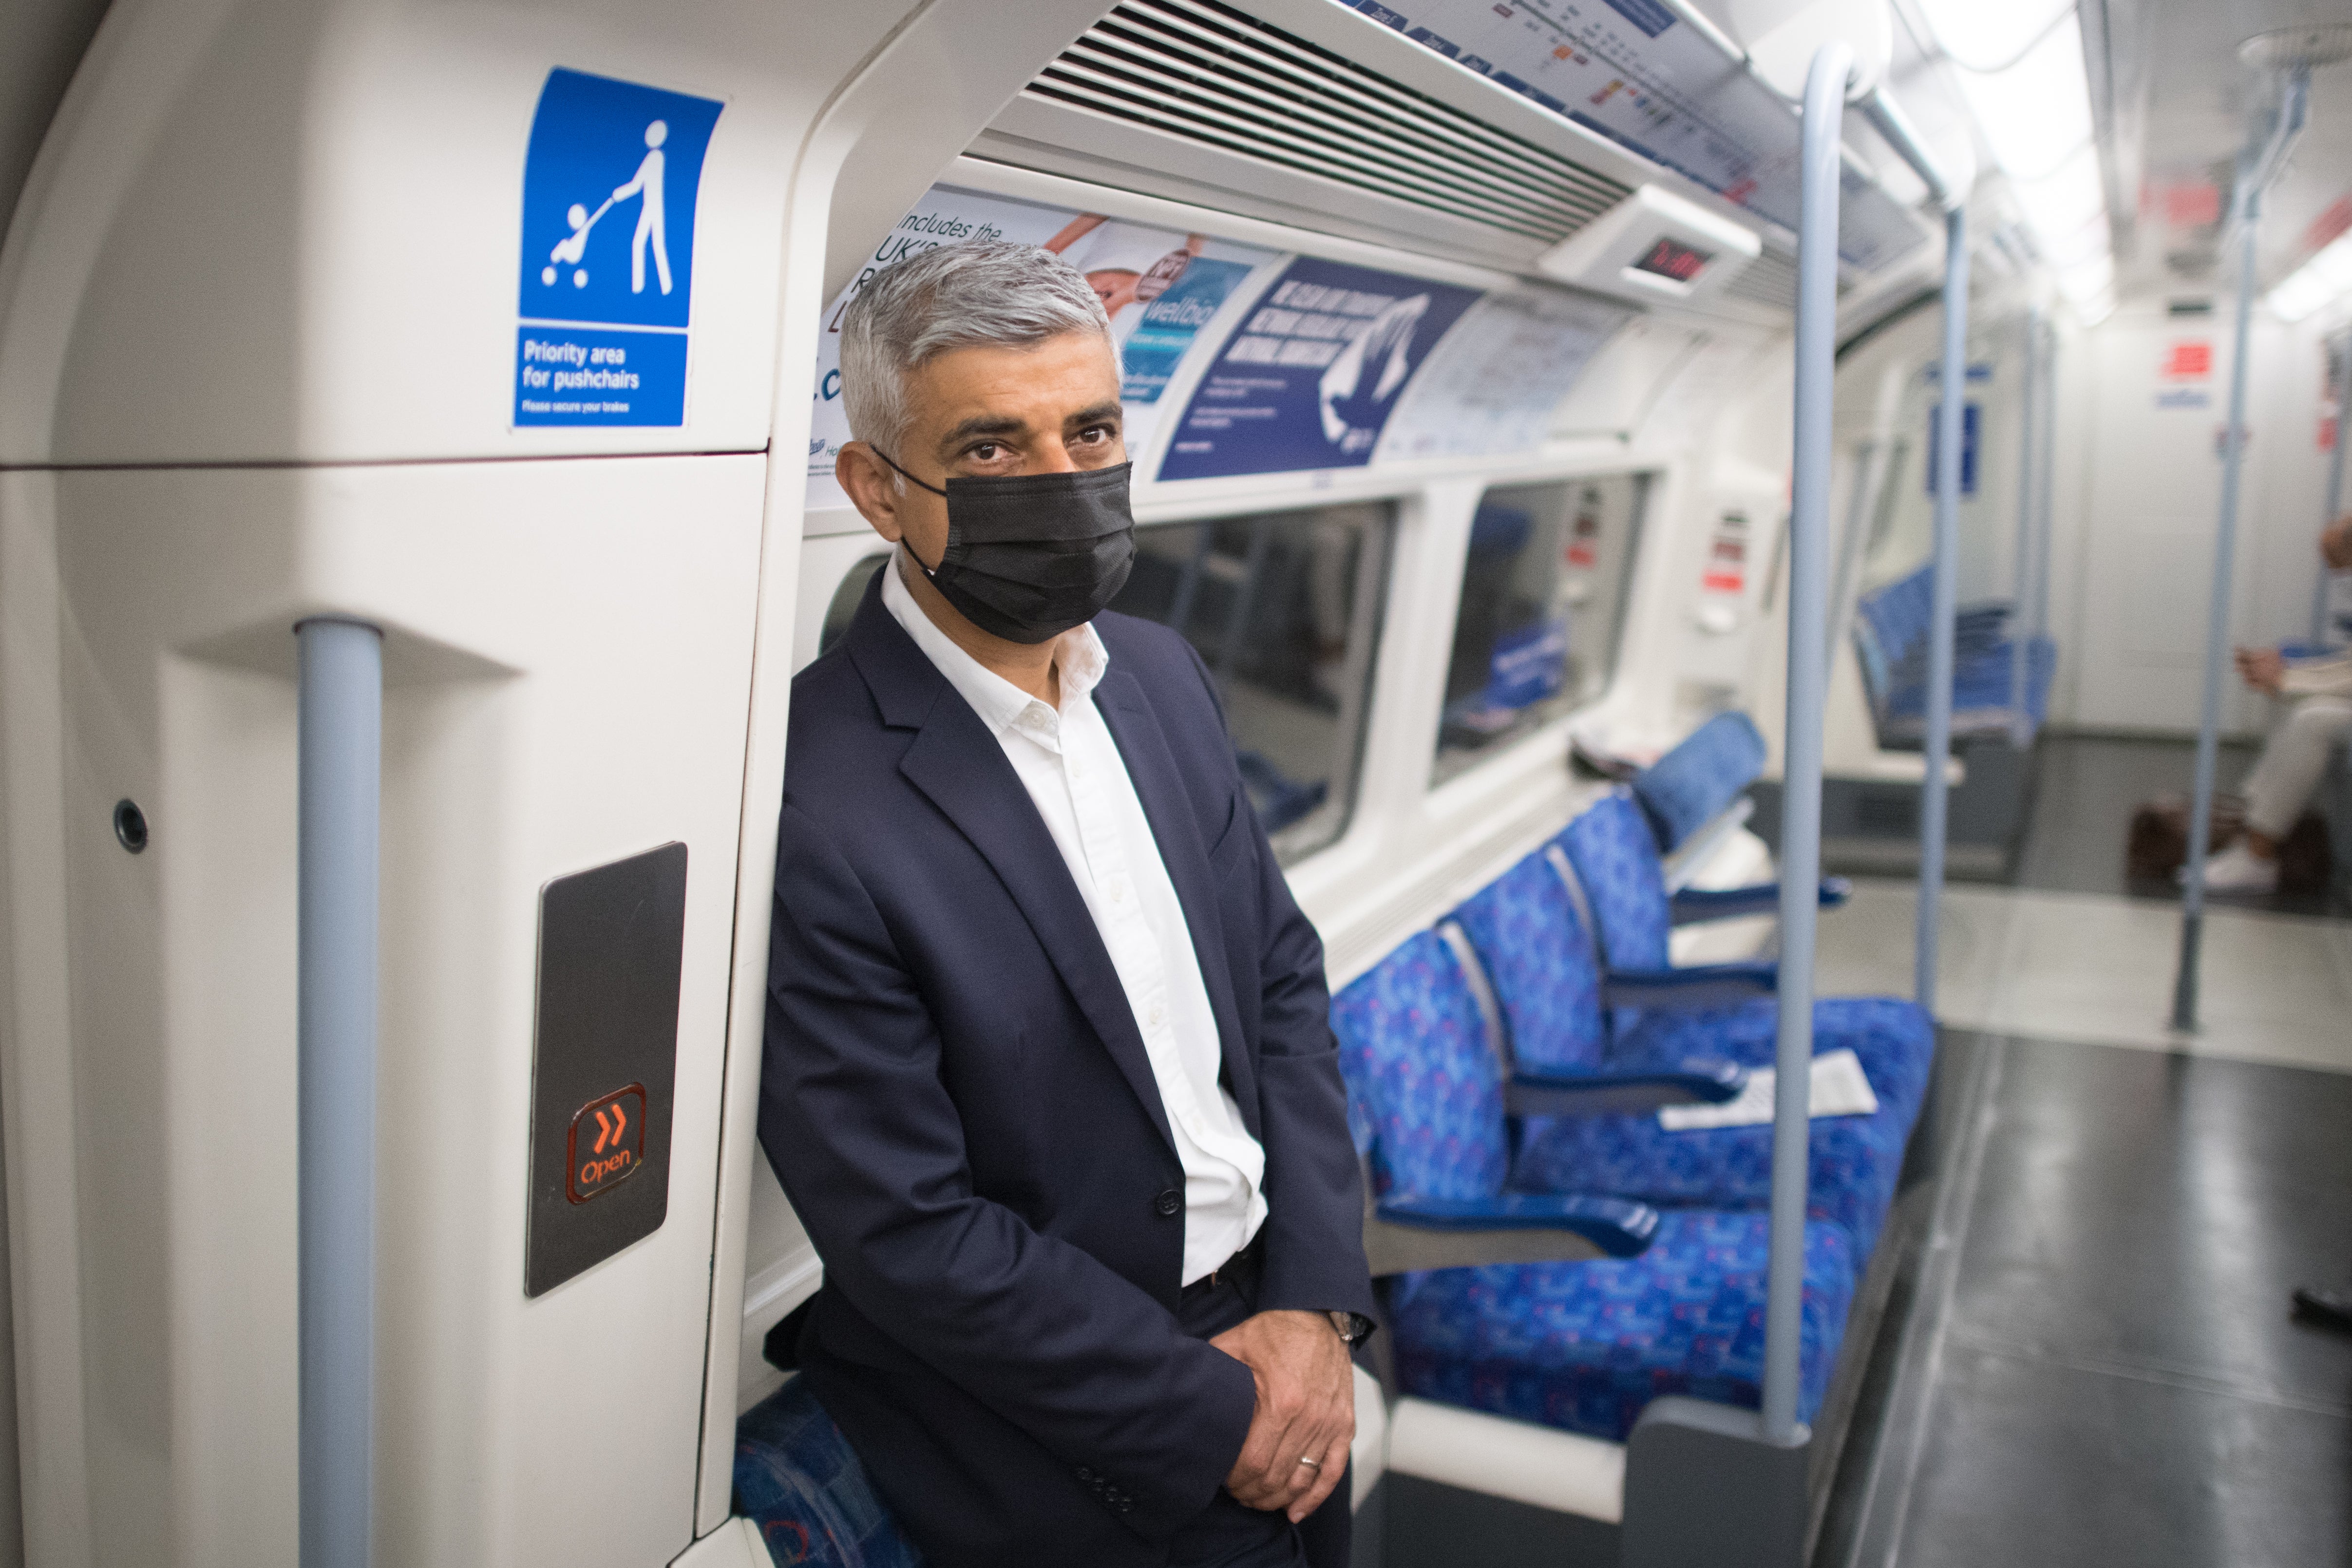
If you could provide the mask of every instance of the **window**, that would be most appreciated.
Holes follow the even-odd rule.
[[[1139,528],[1135,570],[1112,608],[1177,628],[1193,643],[1217,680],[1245,783],[1278,858],[1287,865],[1339,837],[1352,809],[1394,506],[1380,501]]]
[[[1600,696],[1612,675],[1647,482],[1645,475],[1621,475],[1490,490],[1482,499],[1472,525],[1432,781],[1450,779],[1517,737]]]

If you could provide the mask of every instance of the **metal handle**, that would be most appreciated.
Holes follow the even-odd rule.
[[[1790,579],[1780,932],[1781,944],[1762,1425],[1767,1442],[1791,1442],[1797,1427],[1808,1161],[1814,949],[1819,874],[1823,716],[1826,675],[1827,520],[1832,455],[1841,120],[1853,52],[1840,41],[1818,49],[1809,70],[1801,120],[1792,501],[1789,547]]]
[[[2224,435],[2224,464],[2211,580],[2192,806],[2189,825],[2180,939],[2170,1027],[2184,1033],[2197,1029],[2201,928],[2205,900],[2205,862],[2210,851],[2210,817],[2215,787],[2224,652],[2228,639],[2244,438],[2252,309],[2257,279],[2257,246],[2262,192],[2303,127],[2306,82],[2303,71],[2290,74],[2277,120],[2263,149],[2241,162],[2238,184],[2236,226],[2240,255],[2228,422]]]
[[[2038,308],[2029,310],[2024,321],[2021,382],[2017,513],[2015,524],[2011,622],[2011,742],[2014,748],[2023,750],[2032,738],[2028,708],[2030,663],[2034,641],[2028,628],[2028,607],[2034,600],[2034,506],[2039,462],[2039,371],[2041,316]]]
[[[383,674],[382,632],[362,622],[317,617],[299,623],[299,1540],[302,1568],[362,1568],[370,1562],[372,1519],[377,959]]]
[[[2336,414],[2322,519],[2323,528],[2332,526],[2342,511],[2346,441],[2352,434],[2352,334],[2339,335],[2329,347],[2333,349]],[[2311,614],[2309,643],[2315,650],[2329,642],[2327,616],[2331,572],[2324,560],[2316,576]]]
[[[1943,294],[1944,332],[1940,372],[1927,708],[1920,821],[1920,867],[1915,945],[1915,1000],[1932,1014],[1936,998],[1941,892],[1944,884],[1948,813],[1948,768],[1955,656],[1958,504],[1964,453],[1969,261],[1965,207],[1955,207],[1947,214],[1947,254]]]

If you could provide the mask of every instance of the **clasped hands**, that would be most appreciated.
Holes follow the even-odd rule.
[[[1355,1428],[1354,1385],[1348,1346],[1323,1312],[1274,1311],[1258,1313],[1208,1343],[1248,1366],[1255,1383],[1255,1406],[1245,1442],[1224,1484],[1237,1501],[1262,1511],[1285,1510],[1295,1523],[1322,1505],[1345,1472]]]

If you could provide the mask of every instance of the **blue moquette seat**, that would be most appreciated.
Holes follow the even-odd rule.
[[[1604,798],[1571,821],[1559,837],[1571,899],[1591,915],[1606,963],[1604,1004],[1612,1009],[1611,1034],[1619,1048],[1651,1055],[1714,1055],[1751,1068],[1773,1065],[1777,1040],[1777,965],[1769,962],[1678,967],[1671,962],[1669,937],[1675,924],[1778,911],[1778,886],[1668,894],[1654,837],[1633,803],[1620,791]],[[1815,1054],[1846,1046],[1854,1050],[1878,1096],[1916,1106],[1925,1092],[1933,1061],[1934,1021],[1914,1004],[1894,998],[1824,998],[1814,1007]],[[1844,885],[1833,880],[1823,883],[1824,903],[1842,902]]]
[[[1638,1256],[1586,1262],[1496,1265],[1400,1275],[1391,1293],[1399,1382],[1406,1392],[1622,1441],[1648,1400],[1675,1393],[1754,1406],[1762,1371],[1766,1216],[1692,1209],[1662,1216]],[[1505,1071],[1461,962],[1443,936],[1422,931],[1335,998],[1332,1016],[1349,1089],[1350,1123],[1382,1200],[1415,1195],[1492,1204],[1507,1198],[1511,1163]],[[1800,1414],[1816,1409],[1833,1366],[1855,1281],[1855,1246],[1843,1225],[1820,1221],[1807,1225]]]
[[[917,1568],[923,1560],[874,1490],[859,1459],[803,1378],[797,1377],[740,1418],[733,1470],[734,1511],[752,1520],[778,1568]]]
[[[2046,636],[2031,636],[2021,643],[2009,632],[2013,608],[2003,601],[1964,606],[1956,612],[1952,734],[1957,737],[2021,733],[2030,737],[2044,720],[2056,664],[2056,644]],[[1924,732],[1932,610],[1933,564],[1865,594],[1857,602],[1853,638],[1881,746],[1916,747]],[[2024,659],[2023,715],[2017,714],[2016,661]]]
[[[1777,1023],[1771,1006],[1679,1014],[1651,1007],[1626,1040],[1612,1040],[1599,954],[1549,850],[1528,856],[1460,907],[1454,915],[1489,983],[1512,1073],[1614,1079],[1690,1068],[1706,1057],[1758,1066],[1769,1061]],[[1508,1178],[1518,1188],[1606,1192],[1661,1206],[1746,1208],[1769,1205],[1772,1132],[1769,1124],[1668,1132],[1653,1111],[1527,1117]],[[1919,1056],[1909,1044],[1874,1037],[1912,1026],[1906,1003],[1816,1003],[1816,1052],[1853,1048],[1879,1098],[1874,1113],[1815,1119],[1810,1134],[1809,1214],[1843,1225],[1852,1237],[1857,1263],[1869,1257],[1895,1194],[1907,1141],[1924,1094],[1925,1076],[1887,1069]]]
[[[1742,712],[1729,711],[1715,715],[1631,780],[1631,790],[1653,827],[1660,851],[1671,853],[1732,807],[1760,775],[1767,755],[1765,741],[1752,720]]]

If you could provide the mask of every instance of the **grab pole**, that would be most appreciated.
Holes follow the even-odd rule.
[[[2224,656],[2230,628],[2234,557],[2244,441],[2252,310],[2256,282],[2256,248],[2263,187],[2304,123],[2306,74],[2299,69],[2290,74],[2273,135],[2261,155],[2240,163],[2235,231],[2240,251],[2228,423],[2224,434],[2222,488],[2216,530],[2192,806],[2188,830],[2181,930],[2171,1020],[2173,1030],[2189,1033],[2197,1028],[2201,931],[2205,900],[2205,862],[2210,851],[2210,817],[2215,788]]]
[[[1782,1445],[1797,1440],[1809,1143],[1813,977],[1818,894],[1825,678],[1828,512],[1832,455],[1842,114],[1853,57],[1849,46],[1833,40],[1815,52],[1806,83],[1801,131],[1801,204],[1794,361],[1795,387],[1780,900],[1780,956],[1762,1427],[1765,1441]]]
[[[2042,455],[2035,497],[2033,601],[2030,627],[2030,645],[2038,645],[2047,637],[2050,588],[2057,421],[2057,378],[2059,346],[2055,321],[2044,318],[2041,329],[2042,361],[2040,366],[2041,450]]]
[[[299,1527],[300,1568],[367,1568],[372,1530],[377,957],[383,681],[383,633],[363,622],[321,617],[300,622],[298,709]]]
[[[2323,529],[2341,517],[2346,441],[2352,433],[2352,333],[2343,333],[2329,345],[2336,374],[2334,379],[2336,408],[2322,521]],[[2329,643],[2327,617],[2331,572],[2324,559],[2315,580],[2312,607],[2309,643],[2315,652]]]
[[[2023,750],[2031,739],[2030,716],[2026,713],[2029,667],[2033,643],[2028,624],[2028,608],[2033,598],[2034,539],[2033,516],[2036,485],[2038,421],[2038,364],[2041,314],[2038,307],[2029,310],[2025,319],[2019,447],[2017,517],[2015,531],[2011,620],[2011,741],[2013,748]]]
[[[1944,885],[1948,816],[1948,768],[1955,656],[1958,509],[1962,467],[1966,379],[1969,263],[1965,207],[1955,204],[1947,214],[1947,252],[1943,294],[1943,340],[1938,414],[1928,676],[1920,822],[1920,871],[1915,940],[1915,1000],[1932,1016],[1936,1001],[1941,893]]]

